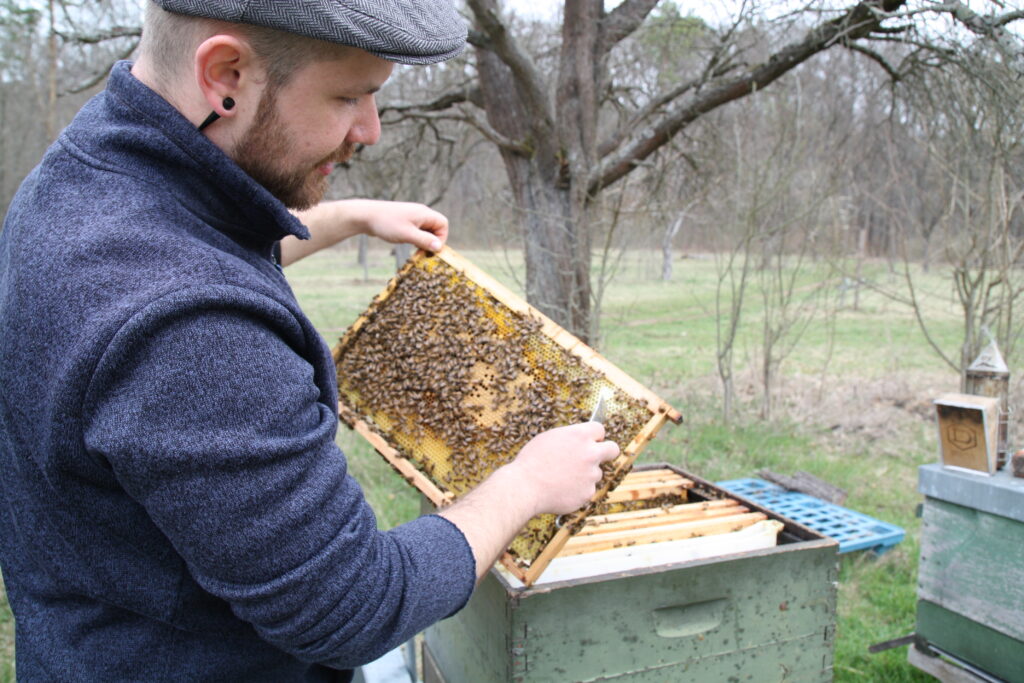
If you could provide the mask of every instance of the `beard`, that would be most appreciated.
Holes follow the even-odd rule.
[[[356,145],[350,142],[345,142],[331,154],[311,166],[291,169],[280,166],[280,162],[294,147],[281,123],[276,104],[277,100],[275,88],[268,87],[261,96],[254,122],[244,134],[234,150],[234,158],[239,167],[287,207],[298,210],[307,209],[319,203],[326,193],[330,179],[318,170],[326,164],[336,164],[348,162],[355,153]]]

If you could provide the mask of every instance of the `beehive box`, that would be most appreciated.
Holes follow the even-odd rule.
[[[536,584],[525,587],[498,566],[485,577],[463,611],[430,627],[425,633],[423,654],[425,683],[516,683],[611,680],[686,683],[712,681],[832,681],[837,565],[836,542],[681,470],[663,464],[652,467],[671,469],[691,482],[686,495],[688,505],[712,505],[732,500],[779,528],[778,543],[753,548],[726,543],[715,556],[679,554],[675,559],[562,580],[555,577],[562,557],[557,558]],[[714,543],[714,535],[696,540]]]
[[[338,371],[339,417],[371,443],[401,475],[438,507],[449,503],[478,484],[497,468],[512,461],[522,446],[538,432],[588,419],[602,394],[606,395],[606,435],[621,446],[621,457],[604,465],[605,473],[592,502],[598,503],[626,474],[637,455],[667,420],[680,421],[679,412],[451,249],[446,248],[436,255],[416,253],[333,349]],[[531,520],[502,557],[502,562],[524,584],[533,582],[581,523],[587,508],[561,519],[546,514]]]
[[[922,515],[916,632],[922,643],[955,657],[999,679],[1016,683],[1024,683],[1024,479],[1013,478],[1006,470],[987,477],[934,465],[919,467],[919,491],[925,495]],[[927,664],[931,657],[917,658]],[[914,663],[914,645],[910,654]]]

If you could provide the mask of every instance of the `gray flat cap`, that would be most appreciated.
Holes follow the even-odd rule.
[[[163,9],[175,13],[267,27],[326,41],[356,47],[387,60],[405,64],[426,64],[440,62],[458,55],[464,49],[467,32],[466,26],[450,0],[155,0]]]

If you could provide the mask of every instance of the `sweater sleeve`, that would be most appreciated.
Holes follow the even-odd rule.
[[[468,600],[475,580],[473,554],[458,528],[439,516],[429,515],[382,533],[358,485],[346,472],[346,461],[334,442],[337,423],[333,397],[321,395],[308,345],[318,343],[285,306],[240,288],[224,286],[172,294],[145,308],[115,335],[95,370],[86,401],[88,451],[107,462],[128,494],[141,504],[184,559],[192,576],[204,589],[228,602],[236,616],[251,623],[264,640],[304,660],[347,669],[374,659],[436,621],[456,611]]]

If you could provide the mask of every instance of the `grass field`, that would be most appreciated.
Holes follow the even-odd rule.
[[[666,427],[641,457],[641,462],[668,461],[713,481],[748,476],[765,467],[784,473],[805,469],[849,491],[847,506],[906,528],[908,538],[880,559],[863,554],[843,555],[840,577],[835,680],[900,681],[931,680],[907,665],[905,648],[872,656],[866,650],[872,644],[913,632],[919,522],[915,517],[917,466],[936,457],[930,400],[940,392],[958,390],[958,376],[943,365],[928,347],[908,309],[878,294],[862,291],[859,310],[841,309],[830,323],[812,322],[782,367],[775,416],[769,423],[757,419],[760,391],[757,363],[762,316],[757,297],[752,295],[736,349],[737,410],[730,424],[721,421],[719,388],[715,372],[714,259],[694,258],[677,261],[675,281],[667,284],[650,278],[661,270],[655,254],[631,253],[605,297],[601,349],[604,355],[680,409],[686,422]],[[304,309],[331,345],[385,284],[395,264],[383,251],[371,252],[372,265],[369,282],[363,282],[353,251],[338,249],[316,255],[294,266],[287,274]],[[363,486],[384,528],[415,517],[418,497],[370,449],[342,427],[338,441],[348,453],[351,470]],[[928,294],[926,312],[936,338],[954,354],[961,328],[943,273],[918,274],[917,287]],[[12,679],[12,621],[5,601],[0,603],[0,683]],[[505,255],[468,251],[470,259],[513,288],[516,279]],[[901,282],[882,264],[871,266],[868,276],[877,286],[898,289]]]

